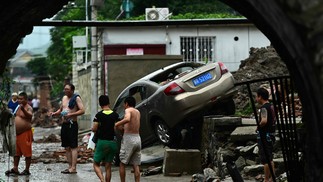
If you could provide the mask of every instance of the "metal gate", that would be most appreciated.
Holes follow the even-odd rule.
[[[294,182],[299,181],[304,181],[304,163],[302,159],[302,155],[297,128],[298,123],[296,123],[295,106],[294,99],[295,101],[295,92],[293,82],[289,76],[280,76],[282,77],[277,77],[247,81],[238,83],[237,82],[236,86],[246,86],[249,94],[250,100],[257,124],[259,127],[258,115],[257,110],[255,104],[255,95],[252,94],[255,93],[255,85],[257,88],[262,84],[266,84],[269,86],[270,94],[275,109],[276,117],[276,125],[281,144],[284,161],[285,171],[286,172],[288,181]],[[272,173],[272,168],[270,164],[269,166]]]

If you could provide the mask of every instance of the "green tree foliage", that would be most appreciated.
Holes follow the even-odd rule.
[[[11,79],[9,75],[9,71],[7,67],[4,72],[0,75],[0,117],[3,110],[7,109],[7,101],[9,100],[10,96],[10,85],[15,82]]]
[[[216,0],[167,0],[162,1],[158,0],[132,0],[135,5],[133,9],[132,15],[135,16],[139,16],[145,14],[145,8],[151,8],[152,6],[159,7],[168,7],[170,12],[175,16],[181,14],[191,13],[195,14],[213,14],[222,13],[235,14],[234,10],[229,7],[221,2]]]
[[[121,12],[120,7],[121,9],[122,1],[120,0],[105,0],[104,6],[99,8],[98,9],[97,19],[100,20],[116,20],[116,19]]]
[[[63,89],[64,80],[71,77],[72,65],[73,57],[72,36],[85,35],[85,27],[55,27],[50,30],[51,38],[52,43],[47,51],[48,67],[47,65],[48,72],[52,79],[54,80],[53,85],[51,96],[55,97],[59,96]],[[85,20],[85,15],[84,4],[77,5],[75,6],[71,6],[69,5],[57,14],[54,18],[56,20]],[[76,4],[79,1],[75,1]]]
[[[40,57],[38,58],[33,59],[27,63],[27,67],[34,75],[39,76],[44,76],[48,74],[48,65],[50,65],[46,62],[49,60],[44,57]]]
[[[48,71],[49,59],[48,59],[44,57],[38,57],[38,59],[36,54],[36,58],[33,59],[27,63],[27,67],[35,76],[33,82],[33,83],[35,86],[39,85],[39,78],[44,77],[50,76],[48,75]]]

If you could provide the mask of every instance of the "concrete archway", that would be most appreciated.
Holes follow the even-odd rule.
[[[305,177],[306,181],[323,181],[323,155],[321,155],[323,148],[323,123],[320,118],[323,118],[323,54],[323,2],[319,0],[299,1],[301,0],[278,0],[274,1],[248,0],[220,0],[238,11],[254,23],[271,41],[274,46],[286,63],[298,89],[303,105],[304,120],[307,130],[305,161]],[[59,1],[51,0],[44,1],[40,0],[31,0],[27,1],[21,1],[18,6],[15,1],[5,1],[3,7],[6,7],[1,11],[0,30],[1,34],[0,38],[2,46],[0,53],[0,73],[3,72],[7,61],[14,53],[19,44],[20,39],[31,32],[33,25],[40,23],[44,18],[48,18],[52,16],[61,9],[64,4],[67,4],[68,0],[63,0]]]
[[[253,22],[270,40],[272,44],[285,62],[295,83],[303,104],[303,121],[306,125],[307,135],[305,147],[305,177],[306,181],[323,181],[323,165],[322,167],[323,157],[322,153],[323,149],[323,131],[322,133],[323,124],[322,120],[323,116],[322,83],[321,79],[322,75],[321,67],[323,46],[319,41],[322,36],[323,31],[319,27],[322,15],[322,11],[323,3],[317,1],[307,2],[293,1],[278,1],[234,0],[220,0],[230,6]]]

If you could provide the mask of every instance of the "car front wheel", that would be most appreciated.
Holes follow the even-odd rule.
[[[155,133],[157,137],[164,145],[169,146],[171,142],[171,132],[169,128],[163,121],[159,120],[155,122]]]

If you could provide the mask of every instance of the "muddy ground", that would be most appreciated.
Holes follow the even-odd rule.
[[[77,174],[62,174],[61,171],[68,167],[63,155],[59,161],[53,159],[53,154],[58,151],[62,151],[64,149],[60,146],[61,142],[33,142],[33,162],[30,169],[31,175],[29,176],[5,176],[5,171],[12,168],[13,164],[13,160],[12,157],[9,158],[8,154],[0,152],[0,182],[5,181],[9,182],[14,181],[48,182],[53,182],[72,181],[78,182],[99,181],[93,169],[91,159],[83,163],[78,163]],[[188,182],[192,180],[192,175],[188,174],[182,174],[178,176],[165,176],[161,173],[144,176],[143,174],[149,169],[155,167],[162,166],[162,162],[165,147],[158,145],[154,146],[143,150],[143,163],[141,166],[142,173],[141,180],[143,182],[149,182],[153,181],[160,182],[165,181]],[[35,127],[34,141],[39,141],[51,135],[58,135],[60,131],[60,126],[56,127],[50,128]],[[118,167],[114,166],[112,168],[112,181],[119,182],[119,178]],[[128,166],[126,176],[128,182],[134,181],[133,178],[132,168]],[[23,157],[18,168],[21,172],[24,168],[24,160]],[[227,182],[232,181],[231,177],[228,176],[222,181]],[[245,181],[255,181],[252,179],[245,179]]]

